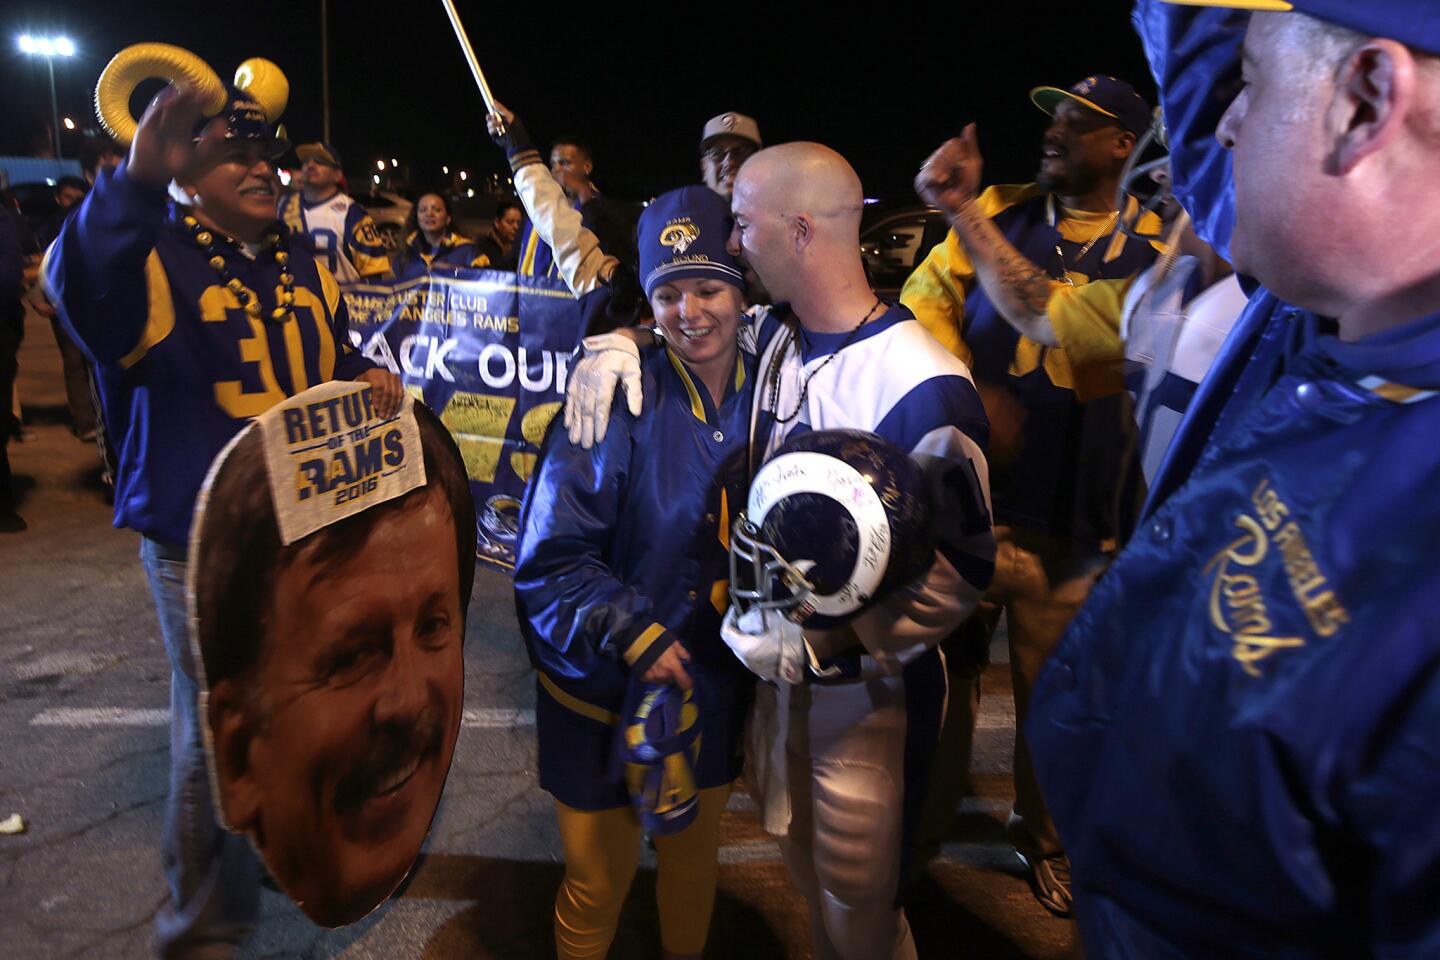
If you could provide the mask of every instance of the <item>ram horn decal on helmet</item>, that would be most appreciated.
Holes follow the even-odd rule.
[[[925,574],[935,557],[935,540],[932,498],[920,469],[904,451],[877,435],[854,430],[821,430],[792,435],[754,476],[744,509],[731,529],[729,594],[739,615],[754,609],[777,612],[795,622],[824,629],[836,627],[899,587]]]
[[[147,79],[163,79],[172,83],[183,82],[196,86],[203,98],[202,114],[211,118],[222,111],[227,101],[227,90],[217,73],[199,56],[178,46],[161,43],[141,43],[125,48],[115,55],[102,72],[97,84],[95,98],[97,115],[103,127],[117,143],[127,147],[134,138],[138,123],[130,109],[130,99],[138,85]]]
[[[274,63],[262,57],[252,57],[243,62],[236,70],[233,83],[237,89],[248,94],[261,105],[267,121],[273,126],[287,107],[290,86],[284,72]]]

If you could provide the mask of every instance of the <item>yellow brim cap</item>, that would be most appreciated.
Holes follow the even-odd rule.
[[[1037,107],[1047,114],[1053,116],[1057,105],[1063,100],[1073,100],[1105,116],[1120,119],[1116,114],[1083,97],[1060,88],[1048,86],[1040,86],[1030,90],[1030,98]]]
[[[1286,0],[1161,0],[1165,2],[1180,5],[1219,7],[1269,12],[1288,12],[1294,10],[1294,5]]]

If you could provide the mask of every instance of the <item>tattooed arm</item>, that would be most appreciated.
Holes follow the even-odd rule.
[[[946,142],[924,164],[915,180],[916,193],[945,212],[956,237],[968,254],[981,286],[1002,316],[1024,336],[1048,346],[1059,346],[1046,310],[1051,294],[1061,285],[1017,250],[976,204],[982,164],[973,124],[969,124],[959,137]]]

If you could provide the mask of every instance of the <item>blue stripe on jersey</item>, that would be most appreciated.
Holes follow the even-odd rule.
[[[926,435],[934,430],[948,426],[956,426],[984,451],[988,445],[989,424],[977,391],[970,381],[960,375],[944,375],[929,379],[913,388],[895,404],[873,431],[906,451],[912,451]]]
[[[856,329],[836,332],[814,332],[799,326],[799,335],[802,361],[807,364],[817,358],[860,343],[883,332],[896,324],[913,318],[911,312],[892,304],[888,309],[873,320]]]

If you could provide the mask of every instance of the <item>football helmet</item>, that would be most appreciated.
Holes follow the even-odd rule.
[[[875,434],[844,430],[825,430],[793,435],[758,472],[751,484],[745,511],[736,518],[730,542],[730,597],[741,615],[753,608],[777,611],[795,622],[822,628],[838,626],[892,590],[923,575],[933,562],[935,546],[931,498],[919,467],[905,452]]]
[[[1117,226],[1128,236],[1144,241],[1165,239],[1164,228],[1152,233],[1141,229],[1139,225],[1146,215],[1152,213],[1164,218],[1166,205],[1172,202],[1167,133],[1161,110],[1157,107],[1153,112],[1151,124],[1132,149],[1121,172],[1115,200],[1117,210],[1121,211]],[[1137,202],[1131,210],[1131,198]]]
[[[693,768],[698,759],[699,741],[699,704],[697,691],[666,684],[632,684],[626,699],[626,721],[621,730],[625,781],[633,805],[644,829],[648,834],[664,836],[683,830],[693,821],[698,810],[698,795]]]

